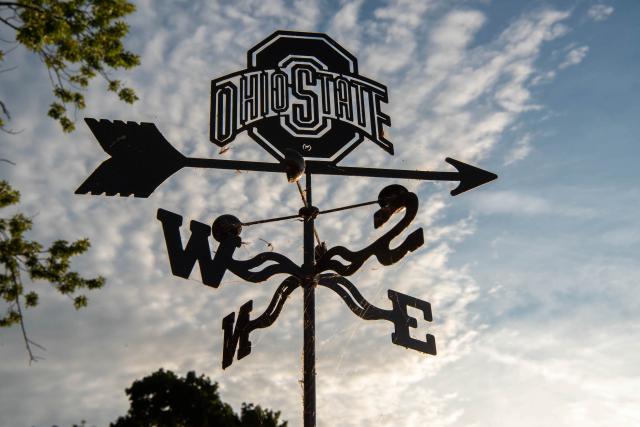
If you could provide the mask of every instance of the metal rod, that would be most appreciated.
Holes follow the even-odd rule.
[[[248,226],[262,224],[266,223],[299,218],[302,218],[302,215],[298,214],[294,214],[296,215],[291,215],[260,220],[257,220],[249,222],[242,222],[241,225],[244,226]],[[331,213],[339,211],[361,207],[366,206],[373,204],[378,203],[378,199],[374,201],[372,201],[335,208],[319,211],[317,215]],[[302,200],[306,207],[306,201],[303,195]]]
[[[267,219],[248,222],[242,222],[241,225],[244,226],[248,226],[266,223],[278,221],[285,220],[300,218],[301,216],[298,214],[294,215],[292,215]]]
[[[307,200],[300,184],[299,181],[295,181],[302,200],[305,207],[310,207],[310,204],[308,204]],[[314,226],[313,231],[314,235],[319,246],[321,242],[317,231]]]
[[[326,162],[308,161],[306,164],[306,170],[315,174],[391,178],[426,180],[460,181],[460,172],[446,172],[411,170],[401,170],[373,168],[338,166]],[[281,163],[274,163],[230,160],[197,158],[184,158],[185,166],[193,167],[223,169],[255,171],[270,172],[284,172],[286,167]]]
[[[324,162],[307,161],[306,164],[306,169],[313,173],[327,175],[357,176],[370,177],[430,180],[455,181],[460,180],[460,172],[454,172],[425,171],[415,170],[402,170],[374,168],[338,166]]]
[[[208,168],[236,170],[259,171],[268,172],[285,172],[285,166],[281,163],[272,163],[248,161],[225,160],[219,159],[197,158],[184,158],[184,165],[189,167]]]
[[[304,207],[308,207],[305,195],[303,191],[299,181],[296,181],[296,185],[302,200]]]
[[[318,214],[325,214],[354,208],[366,206],[373,204],[378,203],[378,200],[373,201],[365,202],[362,203],[344,206],[342,207],[334,208],[321,211],[320,210]]]
[[[314,218],[308,215],[304,220],[304,265],[305,279],[303,285],[303,367],[303,427],[316,427],[316,397],[315,346],[315,299],[314,266]],[[306,171],[306,204],[307,208],[312,208],[311,172]]]

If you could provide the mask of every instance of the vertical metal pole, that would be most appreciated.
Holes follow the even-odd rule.
[[[311,217],[306,217],[304,223],[304,265],[306,278],[303,287],[304,302],[303,309],[303,412],[304,427],[316,427],[316,397],[315,382],[316,378],[315,365],[315,286],[313,278],[314,270],[314,219]],[[306,175],[306,202],[307,208],[312,208],[312,202],[311,173],[307,170]]]

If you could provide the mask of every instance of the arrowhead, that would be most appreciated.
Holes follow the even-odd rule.
[[[76,191],[76,195],[90,193],[94,195],[104,193],[108,196],[120,195],[125,197],[131,195],[138,197],[148,197],[161,183],[178,170],[184,166],[185,158],[162,135],[154,124],[103,120],[98,121],[87,117],[85,121],[102,147],[112,157],[102,163]]]
[[[499,177],[495,174],[487,171],[467,164],[451,158],[446,158],[445,161],[453,166],[458,170],[460,178],[458,187],[457,187],[449,193],[453,196],[457,195],[484,184],[494,180]]]

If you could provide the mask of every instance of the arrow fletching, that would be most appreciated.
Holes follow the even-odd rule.
[[[446,158],[445,161],[453,166],[458,170],[459,176],[459,185],[449,193],[453,196],[457,195],[484,184],[499,178],[496,174],[467,164],[451,158]]]
[[[132,195],[136,197],[147,197],[165,180],[184,166],[187,159],[165,139],[153,123],[143,123],[101,120],[86,117],[85,121],[102,147],[111,157],[102,163],[82,184],[74,193],[79,194],[87,194],[98,195],[103,193],[108,196],[119,195],[125,197]]]

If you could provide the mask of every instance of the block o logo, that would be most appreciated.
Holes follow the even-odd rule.
[[[232,142],[237,134],[246,130],[253,139],[277,159],[282,160],[285,150],[292,149],[309,159],[327,160],[336,163],[343,158],[366,138],[393,155],[393,145],[384,136],[383,126],[390,126],[390,118],[381,111],[381,104],[388,102],[387,87],[359,75],[356,58],[325,34],[278,31],[248,51],[247,69],[212,80],[211,92],[210,140],[218,146],[224,146]]]

